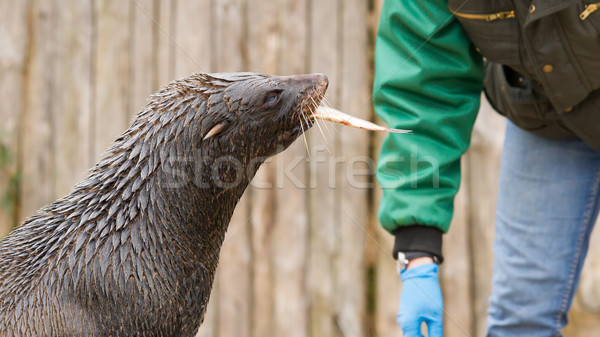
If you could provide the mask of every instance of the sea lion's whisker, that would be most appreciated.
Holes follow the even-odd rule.
[[[303,112],[302,116],[305,123],[307,127],[307,130],[310,129],[310,123],[308,118],[306,114],[304,113]]]
[[[298,119],[300,123],[303,130],[304,132],[304,122],[307,122],[306,125],[306,130],[307,132],[310,128],[310,125],[307,121],[306,116],[306,114],[304,110],[304,106],[305,102],[304,101],[300,104],[299,111],[299,116],[300,118]]]
[[[327,138],[324,133],[322,128],[321,125],[320,121],[317,119],[315,119],[315,123],[318,128],[323,139],[325,145],[327,142]],[[313,99],[313,109],[310,110],[314,111],[316,110],[316,103]]]
[[[307,155],[309,158],[310,160],[310,151],[308,143],[306,136],[306,134],[303,130],[303,138]]]
[[[327,107],[332,107],[332,104],[330,103],[328,98],[326,97],[328,96],[324,96],[322,100],[321,106],[322,105],[323,105]]]
[[[329,123],[325,123],[321,120],[320,122],[324,124],[330,136],[333,135],[335,135],[337,133],[337,129],[334,124],[330,127],[331,126],[327,124]],[[324,106],[328,108],[333,108],[333,105],[329,102],[327,98],[324,98],[325,102],[325,104],[320,106]],[[333,128],[333,132],[331,131]]]
[[[328,124],[326,123],[322,123],[324,122],[316,118],[316,124],[321,125],[323,125],[326,131],[328,136],[332,136],[332,132]],[[335,128],[332,129],[335,131]]]
[[[304,128],[304,124],[301,119],[299,120],[302,131],[303,141],[304,139],[305,148],[310,159],[310,152],[308,144],[306,137],[306,131]],[[300,116],[305,117],[304,114],[304,113],[301,112]],[[307,126],[308,128],[308,125]]]
[[[323,140],[323,145],[325,148],[328,154],[331,154],[331,152],[328,147],[327,144],[328,140],[324,133],[322,128],[321,125],[322,123],[317,119],[315,119],[314,122],[315,126],[316,125],[320,132],[321,136]]]
[[[300,117],[301,115],[302,119],[300,119],[301,124],[303,121],[306,122],[306,125],[307,129],[305,130],[309,130],[310,128],[310,124],[308,121],[306,113],[304,107],[305,103],[304,100],[301,104],[300,109]]]
[[[305,102],[303,100],[300,105],[300,109],[299,114],[302,118],[299,119],[300,125],[302,129],[302,134],[306,150],[309,157],[310,157],[310,151],[308,143],[306,136],[306,131],[311,128],[310,127],[310,123],[308,121],[306,114],[304,110],[304,106]],[[305,131],[304,125],[304,121],[306,124],[306,129]]]
[[[321,132],[326,143],[326,138],[324,134],[320,125],[322,124],[320,120],[319,119],[315,119],[315,123],[321,130]],[[311,97],[314,107],[312,111],[313,111],[313,114],[318,108],[319,104]],[[328,136],[330,136],[332,135],[331,131],[328,126],[325,122],[324,126],[327,131]],[[327,99],[326,98],[324,94],[321,101],[322,104],[324,102],[322,101]]]
[[[325,145],[327,143],[327,139],[325,135],[321,126],[321,122],[320,124],[318,120],[317,121],[316,119],[315,124],[319,130],[324,142]]]

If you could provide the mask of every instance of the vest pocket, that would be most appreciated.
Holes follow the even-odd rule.
[[[489,101],[496,111],[509,118],[517,125],[526,130],[533,131],[542,129],[547,125],[541,116],[552,110],[549,100],[541,97],[534,92],[533,87],[536,83],[530,79],[524,77],[510,68],[500,64],[486,62],[485,67],[486,74],[484,84],[484,91]]]
[[[485,67],[486,75],[484,85],[484,91],[487,98],[490,103],[495,110],[505,116],[522,129],[541,136],[558,139],[573,137],[573,132],[567,128],[565,126],[547,98],[533,88],[538,84],[532,80],[525,77],[508,67],[503,65],[486,62]]]
[[[519,47],[519,35],[518,24],[513,10],[500,10],[488,13],[480,13],[456,11],[451,8],[449,9],[459,21],[463,27],[472,42],[482,55],[492,62],[511,65],[515,65],[520,64]]]

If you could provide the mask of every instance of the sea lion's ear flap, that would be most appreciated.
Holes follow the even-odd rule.
[[[226,124],[225,122],[220,122],[211,128],[208,133],[204,136],[203,140],[206,140],[216,135],[222,131],[225,128]]]

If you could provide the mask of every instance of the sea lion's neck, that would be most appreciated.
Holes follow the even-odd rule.
[[[210,157],[203,159],[201,155],[181,160],[179,163],[163,163],[156,174],[150,180],[148,186],[152,200],[161,204],[153,204],[149,211],[149,220],[161,223],[156,225],[168,224],[169,235],[198,253],[197,259],[206,260],[207,257],[216,259],[234,210],[250,181],[247,168],[240,160],[230,157],[226,160],[220,156],[216,158]]]
[[[204,259],[213,254],[215,262],[233,211],[260,163],[250,159],[249,155],[241,155],[237,149],[243,149],[245,144],[232,144],[225,146],[204,142],[197,131],[201,129],[202,118],[188,118],[184,108],[180,116],[173,112],[167,117],[161,119],[162,127],[157,128],[150,118],[144,118],[144,113],[139,115],[131,128],[124,133],[92,172],[85,190],[87,196],[92,188],[104,202],[100,207],[106,210],[105,214],[108,218],[105,225],[117,228],[134,224],[138,221],[142,223],[141,230],[154,231],[159,236],[191,254],[188,258]],[[182,99],[182,104],[194,108],[195,100]],[[146,242],[142,243],[163,246],[166,242]],[[152,238],[150,234],[141,237]]]

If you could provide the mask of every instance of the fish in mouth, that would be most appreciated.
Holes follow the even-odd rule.
[[[323,74],[315,74],[289,76],[290,79],[306,79],[314,84],[307,89],[305,93],[306,95],[300,106],[302,118],[301,123],[309,127],[317,120],[322,120],[361,129],[372,131],[409,134],[413,132],[410,130],[397,129],[385,127],[343,112],[331,107],[320,105],[325,95],[328,85],[328,78]]]
[[[323,106],[318,106],[310,117],[314,119],[327,121],[365,130],[385,132],[411,134],[412,130],[407,130],[390,128],[376,124],[371,122],[342,112],[334,108]]]

